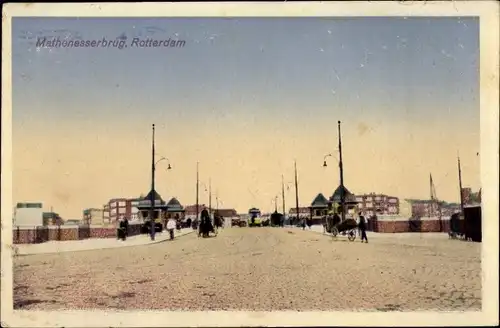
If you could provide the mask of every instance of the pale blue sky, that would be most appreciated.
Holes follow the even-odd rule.
[[[298,161],[301,205],[308,205],[319,191],[329,196],[338,184],[337,168],[333,163],[326,170],[321,167],[324,154],[335,151],[337,141],[336,120],[343,120],[345,175],[346,186],[355,193],[380,192],[404,198],[429,198],[428,175],[432,172],[440,198],[457,202],[456,150],[463,154],[464,184],[479,189],[479,163],[476,154],[479,148],[479,20],[475,18],[336,17],[326,18],[13,18],[13,107],[14,201],[36,200],[52,205],[65,215],[76,217],[84,207],[98,206],[113,197],[135,197],[149,188],[150,123],[158,124],[158,151],[172,160],[175,171],[158,173],[158,190],[164,197],[177,196],[183,204],[194,203],[195,162],[200,161],[205,184],[210,176],[225,205],[243,211],[253,206],[273,211],[272,201],[281,188],[281,175],[293,182],[293,159]],[[128,38],[179,39],[187,42],[184,48],[115,49],[89,48],[36,49],[36,37],[91,40],[114,39],[124,35]],[[289,194],[287,204],[295,202]]]
[[[313,111],[316,117],[328,118],[334,108],[348,111],[353,115],[376,115],[404,120],[425,116],[437,119],[459,118],[478,121],[478,20],[473,18],[378,18],[244,18],[224,19],[200,18],[119,19],[15,18],[13,22],[13,72],[15,123],[34,116],[52,120],[104,119],[118,111],[123,114],[123,119],[135,119],[153,111],[162,111],[164,115],[178,119],[191,119],[204,110],[204,118],[219,118],[227,114],[249,117],[246,108],[257,105],[265,116],[278,116],[281,108],[286,108],[288,119],[303,118],[305,111]],[[178,38],[187,41],[183,49],[46,49],[36,50],[34,36],[80,37],[87,40],[106,38],[113,39],[123,34],[130,38],[148,35],[155,39]],[[107,110],[100,110],[105,103]]]

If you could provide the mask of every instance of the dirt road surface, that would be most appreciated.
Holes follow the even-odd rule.
[[[442,238],[427,239],[418,235],[405,239],[375,238],[365,245],[358,240],[350,242],[340,236],[335,240],[326,236],[296,229],[267,228],[228,228],[214,238],[204,239],[191,234],[172,241],[152,245],[114,249],[56,254],[22,256],[14,258],[14,304],[16,309],[56,310],[61,309],[120,309],[237,310],[294,310],[299,311],[322,310],[327,311],[344,310],[403,311],[428,310],[479,310],[481,306],[481,271],[480,244]]]

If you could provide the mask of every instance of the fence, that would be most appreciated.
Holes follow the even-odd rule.
[[[367,230],[370,231],[382,233],[393,233],[416,232],[448,232],[450,229],[450,217],[443,217],[440,219],[436,217],[407,218],[393,215],[394,216],[383,216],[366,218],[367,222]]]
[[[54,226],[18,227],[13,228],[13,244],[28,244],[43,243],[49,241],[59,241],[82,240],[92,238],[117,238],[116,227],[112,226],[91,226],[87,225],[71,226],[63,226]],[[140,224],[130,224],[128,232],[129,236],[140,235]]]

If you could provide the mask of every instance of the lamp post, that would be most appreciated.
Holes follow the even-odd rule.
[[[152,128],[152,151],[151,174],[151,181],[150,204],[149,214],[150,222],[150,232],[151,240],[155,240],[155,221],[154,217],[155,199],[155,164],[156,166],[155,159],[155,126],[153,123]]]
[[[196,215],[195,220],[198,224],[199,208],[199,162],[197,162],[196,169]]]
[[[212,206],[211,208],[212,202],[212,195],[211,182],[211,178],[209,178],[209,181],[208,188],[205,183],[201,182],[200,182],[203,187],[205,192],[208,192],[208,196],[209,210],[209,214],[211,218],[212,212]]]
[[[168,160],[168,165],[167,170],[171,170],[171,165],[169,160],[165,157],[161,157],[159,160],[155,161],[155,126],[156,125],[152,124],[152,152],[151,181],[150,204],[149,214],[150,222],[150,232],[151,240],[155,240],[155,220],[154,216],[155,210],[155,194],[156,196],[155,187],[155,177],[156,165],[160,162],[164,160]]]
[[[342,212],[341,210],[342,221],[346,220],[345,219],[345,192],[344,183],[343,170],[342,151],[341,130],[341,121],[338,121],[338,142],[339,160],[338,158],[339,167],[341,195],[340,194],[341,200],[341,206]],[[323,167],[327,167],[327,163],[326,158],[329,157],[336,157],[331,154],[328,154],[324,156],[324,160]]]
[[[458,177],[459,181],[460,197],[460,202],[461,216],[464,216],[464,202],[463,191],[462,182],[461,165],[460,158],[458,153],[457,152],[458,168]]]
[[[285,216],[285,196],[284,181],[284,177],[282,174],[282,202],[283,212],[283,216]]]
[[[339,151],[339,163],[340,175],[341,195],[341,203],[342,213],[341,211],[342,221],[346,220],[345,219],[345,192],[344,181],[343,168],[342,153],[342,149],[341,128],[341,121],[338,121],[338,137],[339,147],[338,145]]]
[[[299,220],[299,204],[298,189],[298,185],[297,168],[296,161],[294,162],[295,180],[295,192],[296,210],[297,220]]]
[[[284,177],[282,174],[282,198],[283,214],[283,218],[285,219],[287,218],[285,200],[285,184],[287,188],[288,191],[290,187],[290,184],[291,186],[292,182],[286,182],[284,181]],[[292,225],[291,220],[290,221],[290,225]]]

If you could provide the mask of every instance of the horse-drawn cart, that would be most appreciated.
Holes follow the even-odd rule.
[[[332,234],[333,237],[337,237],[338,235],[347,236],[349,241],[353,241],[356,239],[357,231],[358,224],[357,224],[356,220],[350,218],[340,222],[334,218],[327,218],[326,231]]]

